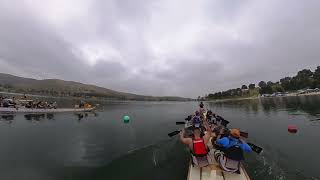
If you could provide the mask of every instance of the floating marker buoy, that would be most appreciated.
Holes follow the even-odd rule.
[[[126,115],[127,116],[123,116],[123,119],[124,123],[129,123],[130,117]]]
[[[297,133],[297,129],[298,130],[296,126],[294,125],[289,125],[288,128],[288,132],[293,133]]]

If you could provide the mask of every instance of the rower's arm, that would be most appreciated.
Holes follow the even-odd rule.
[[[185,138],[184,135],[184,131],[183,129],[180,133],[180,140],[183,144],[190,145],[188,144],[192,143],[192,139],[190,138]]]
[[[204,136],[203,137],[203,138],[205,142],[206,145],[209,141],[211,137],[212,133],[210,127],[209,130],[206,131]]]
[[[209,123],[206,121],[204,121],[203,124],[206,130],[207,131],[211,132],[211,129]]]
[[[252,150],[252,148],[242,139],[239,140],[243,143],[241,144],[240,145],[241,149],[245,152],[251,152]]]

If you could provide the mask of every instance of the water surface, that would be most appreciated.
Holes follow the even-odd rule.
[[[103,104],[103,109],[95,114],[90,114],[82,117],[72,113],[62,113],[33,116],[23,114],[7,115],[2,115],[0,123],[0,179],[6,180],[25,179],[41,180],[46,179],[52,180],[119,179],[164,179],[181,180],[186,179],[188,160],[189,155],[187,149],[179,143],[177,137],[169,138],[166,134],[182,127],[175,125],[175,121],[181,121],[197,107],[197,102],[112,102]],[[260,100],[247,100],[219,103],[209,102],[205,103],[206,107],[211,109],[231,122],[230,127],[238,127],[249,132],[249,141],[265,148],[260,156],[253,153],[246,155],[246,165],[248,172],[252,179],[319,179],[320,175],[317,166],[320,162],[320,156],[318,152],[320,145],[318,140],[320,127],[320,96],[308,96],[304,97],[273,98]],[[297,134],[291,134],[287,132],[287,124],[296,124],[299,129]],[[124,114],[131,117],[130,123],[124,124],[121,119]]]

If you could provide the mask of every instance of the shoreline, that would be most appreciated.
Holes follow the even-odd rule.
[[[294,93],[290,93],[285,96],[309,96],[316,95],[320,95],[320,92],[313,92],[309,93],[302,94]]]
[[[18,96],[22,96],[26,95],[27,97],[40,98],[48,98],[61,99],[80,100],[91,101],[106,102],[104,101],[111,102],[187,102],[196,101],[194,100],[150,100],[132,99],[128,99],[124,100],[115,98],[103,98],[103,99],[95,97],[86,98],[86,97],[67,96],[62,96],[44,95],[30,94],[26,93],[10,92],[0,91],[0,95],[5,95]]]
[[[210,100],[205,101],[207,102],[221,102],[234,101],[249,100],[259,99],[259,98],[258,96],[255,96],[251,97],[245,97],[241,98],[243,97],[237,98],[230,98],[224,99]]]
[[[215,100],[206,100],[206,102],[221,102],[236,101],[247,100],[262,99],[277,98],[281,97],[279,98],[286,97],[291,97],[308,96],[320,96],[320,92],[313,92],[311,93],[300,94],[296,93],[290,93],[284,96],[267,97],[255,96],[251,97],[235,98],[219,99]]]

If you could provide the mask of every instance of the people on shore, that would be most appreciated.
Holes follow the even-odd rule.
[[[15,108],[16,106],[15,98],[14,97],[11,99],[7,97],[5,97],[1,99],[1,103],[2,107],[11,107]]]
[[[21,97],[23,98],[18,99],[15,97],[10,98],[6,97],[0,96],[0,107],[15,108],[23,107],[28,108],[45,108],[43,109],[57,108],[57,102],[49,103],[46,101],[28,100],[26,96]]]

